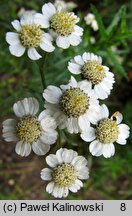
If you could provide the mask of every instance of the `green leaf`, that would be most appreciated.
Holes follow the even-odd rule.
[[[114,41],[118,41],[117,42],[121,40],[131,38],[132,36],[132,31],[129,31],[129,32],[117,35],[114,39]]]
[[[99,27],[99,31],[102,38],[102,39],[106,40],[108,36],[106,31],[105,28],[104,24],[103,23],[102,18],[100,14],[94,5],[91,5],[91,9],[94,14]]]
[[[112,35],[117,27],[119,23],[121,20],[123,14],[126,15],[124,14],[126,10],[126,7],[124,6],[123,5],[115,15],[111,23],[107,29],[107,31],[108,35]]]
[[[126,6],[122,12],[121,23],[121,32],[124,33],[128,31],[127,22],[126,17],[127,19]]]
[[[110,50],[112,49],[107,48],[107,54],[109,58],[110,58],[113,63],[114,67],[118,70],[120,74],[126,78],[128,81],[128,77],[124,69],[120,63],[119,63],[118,59],[117,59],[115,54]]]

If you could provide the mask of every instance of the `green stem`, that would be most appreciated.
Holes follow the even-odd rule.
[[[47,54],[46,51],[42,57],[42,60],[41,58],[39,65],[38,63],[39,69],[39,70],[41,78],[42,83],[44,90],[46,87],[45,74],[45,68],[46,54]]]

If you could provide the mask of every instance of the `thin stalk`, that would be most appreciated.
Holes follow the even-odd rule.
[[[48,53],[45,52],[41,60],[40,61],[39,65],[38,63],[39,71],[41,78],[42,83],[44,90],[46,88],[46,84],[45,75],[45,69],[46,55]]]

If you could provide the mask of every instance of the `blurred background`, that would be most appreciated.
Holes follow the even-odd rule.
[[[107,104],[110,110],[111,114],[117,110],[123,113],[125,123],[132,127],[132,63],[131,59],[132,43],[132,30],[131,26],[132,22],[132,5],[129,0],[124,1],[104,0],[100,1],[96,0],[91,1],[79,0],[74,2],[74,11],[80,17],[80,21],[79,25],[84,28],[84,34],[82,43],[76,47],[72,47],[66,50],[57,49],[47,57],[45,69],[47,84],[59,85],[67,82],[71,75],[67,68],[68,61],[76,55],[85,53],[85,51],[94,53],[103,56],[103,64],[108,66],[115,75],[116,82],[111,95],[108,99],[101,102]],[[17,101],[29,96],[33,96],[39,99],[41,105],[39,110],[43,110],[42,92],[43,90],[39,74],[39,69],[36,63],[30,60],[26,55],[20,58],[16,58],[9,53],[8,46],[5,40],[5,33],[9,31],[14,31],[11,25],[11,21],[19,18],[22,14],[24,9],[29,10],[34,10],[40,12],[43,4],[48,1],[36,0],[30,0],[26,1],[18,0],[1,0],[0,13],[0,23],[1,29],[0,48],[0,126],[2,130],[2,121],[13,117],[12,105]],[[75,150],[82,154],[86,152],[85,155],[88,159],[90,168],[90,179],[84,183],[85,187],[80,190],[78,194],[70,194],[67,199],[132,199],[132,135],[125,146],[121,146],[115,143],[116,149],[116,154],[109,159],[92,157],[85,150],[88,149],[88,144],[83,142],[77,135],[68,135],[68,139],[62,135],[62,145]],[[45,192],[45,184],[40,178],[40,170],[45,167],[45,156],[39,157],[33,154],[26,158],[22,158],[15,153],[15,143],[6,143],[0,135],[0,199],[54,199],[50,195]],[[84,18],[89,12],[94,13],[96,19],[99,27],[99,31],[94,31],[91,27],[85,23]],[[55,144],[52,153],[58,148]]]

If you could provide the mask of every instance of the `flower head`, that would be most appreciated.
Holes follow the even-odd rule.
[[[41,112],[39,116],[37,117],[36,115],[39,109],[39,105],[37,100],[34,98],[29,97],[31,98],[26,98],[14,104],[13,109],[17,117],[17,119],[8,119],[3,122],[3,137],[7,142],[16,141],[17,141],[16,147],[15,149],[16,153],[22,156],[28,156],[30,153],[32,148],[34,152],[38,155],[44,155],[49,151],[50,147],[50,145],[55,143],[57,138],[57,132],[55,131],[56,127],[56,123],[54,119],[45,111]]]
[[[96,31],[98,30],[98,24],[95,18],[95,15],[91,13],[88,13],[84,18],[85,21],[87,25],[91,25],[91,26],[95,32]]]
[[[28,50],[27,53],[29,58],[33,60],[36,60],[42,57],[41,56],[37,51],[36,48],[40,47],[42,49],[47,52],[51,52],[55,49],[53,45],[52,44],[52,37],[47,33],[46,33],[42,30],[43,26],[44,25],[39,24],[35,18],[35,15],[31,13],[26,13],[28,14],[23,15],[19,22],[18,20],[13,20],[12,24],[16,31],[17,32],[10,32],[6,33],[6,40],[9,45],[9,49],[12,55],[19,57],[23,55],[26,49]]]
[[[77,5],[77,4],[71,1],[72,2],[66,2],[62,0],[55,0],[54,4],[56,8],[62,8],[64,10],[71,11],[78,6]]]
[[[62,148],[57,151],[55,155],[51,154],[46,157],[46,161],[50,168],[44,168],[41,172],[41,178],[46,181],[50,181],[46,187],[46,191],[51,194],[55,197],[58,198],[67,197],[69,192],[70,191],[75,193],[76,192],[82,187],[83,187],[83,183],[78,179],[88,179],[89,177],[89,170],[87,166],[87,160],[82,156],[78,156],[77,152],[63,148]]]
[[[50,28],[53,32],[56,38],[56,42],[57,46],[65,49],[69,47],[70,45],[77,46],[81,41],[81,37],[83,33],[83,29],[75,24],[79,21],[79,18],[72,12],[67,12],[59,7],[58,9],[51,3],[47,3],[43,5],[42,10],[42,14],[37,13],[35,16],[35,17],[38,21],[41,24],[46,28]]]
[[[103,155],[106,158],[108,158],[114,155],[115,153],[115,148],[113,143],[116,142],[119,144],[124,145],[126,144],[126,140],[129,136],[129,127],[125,124],[121,124],[121,122],[123,118],[121,113],[117,112],[115,112],[109,119],[109,112],[107,107],[105,106],[107,105],[102,105],[100,109],[100,115],[98,115],[98,121],[95,128],[90,127],[85,130],[86,131],[83,130],[81,134],[81,138],[87,142],[91,142],[89,149],[92,155],[95,156],[99,156]]]
[[[71,133],[77,133],[80,131],[80,127],[87,127],[90,123],[91,122],[96,123],[96,119],[98,114],[99,108],[99,103],[95,96],[94,95],[92,90],[91,89],[91,84],[86,81],[77,82],[72,76],[70,81],[68,85],[61,85],[60,88],[59,88],[55,86],[48,86],[44,91],[43,96],[45,99],[45,108],[49,111],[51,115],[53,115],[57,122],[57,123],[61,129],[67,128],[70,134]]]
[[[24,16],[28,16],[26,15],[32,14],[32,15],[36,13],[36,11],[34,10],[26,10],[26,9],[22,7],[18,12],[17,14],[19,18],[22,18]]]
[[[107,98],[110,93],[111,89],[113,88],[114,78],[114,74],[110,72],[108,67],[102,65],[102,58],[99,56],[95,55],[92,53],[86,53],[86,52],[81,56],[79,55],[75,57],[69,63],[68,68],[71,73],[76,74],[81,74],[83,79],[87,80],[88,82],[92,84],[94,92],[94,93],[99,99],[103,99]]]

